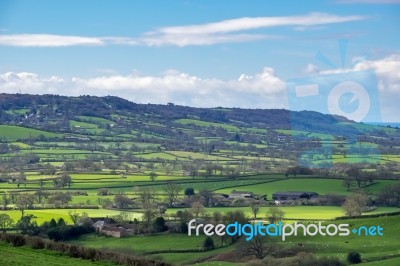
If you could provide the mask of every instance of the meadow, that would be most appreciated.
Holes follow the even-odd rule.
[[[0,265],[20,266],[43,265],[66,266],[84,266],[97,265],[108,266],[117,265],[109,262],[93,262],[88,260],[84,260],[76,258],[72,258],[66,255],[56,252],[42,249],[38,250],[25,247],[12,247],[11,245],[1,242],[0,243],[0,248],[2,256],[0,256]]]

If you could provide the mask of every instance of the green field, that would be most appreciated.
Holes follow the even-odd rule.
[[[90,217],[111,217],[120,214],[120,211],[115,210],[97,209],[44,209],[42,210],[26,210],[25,215],[31,214],[35,216],[37,224],[41,224],[44,222],[49,221],[53,218],[57,220],[60,218],[64,219],[66,223],[71,223],[71,220],[69,216],[69,211],[74,212],[81,214],[85,212]],[[16,210],[6,211],[0,210],[0,214],[4,213],[9,215],[14,221],[18,221],[21,217],[21,212]],[[130,212],[132,218],[141,218],[142,214],[137,212]]]
[[[157,235],[139,236],[133,236],[117,239],[119,238],[91,235],[81,236],[78,240],[70,241],[73,243],[95,248],[102,248],[119,249],[130,250],[135,253],[158,250],[168,250],[172,249],[176,250],[195,249],[201,249],[205,236],[197,237],[189,237],[185,234],[155,234]]]
[[[220,123],[209,122],[192,119],[179,119],[174,122],[185,125],[194,125],[204,127],[220,127],[225,129],[229,131],[238,131],[240,130],[238,127],[226,124]]]
[[[107,262],[94,262],[87,260],[72,258],[57,252],[46,250],[41,249],[37,250],[26,247],[12,247],[11,245],[1,242],[0,243],[0,254],[3,254],[0,257],[0,265],[21,266],[41,265],[62,266],[80,266],[99,265],[110,266],[114,264]]]
[[[269,200],[272,198],[272,194],[279,191],[305,191],[316,192],[321,195],[330,194],[335,194],[346,195],[350,193],[343,187],[341,179],[333,179],[301,178],[303,179],[299,178],[295,179],[282,180],[274,182],[255,185],[243,186],[238,187],[234,188],[235,190],[246,191],[251,191],[256,194],[267,195]],[[397,183],[394,181],[382,180],[375,184],[366,188],[368,191],[375,192],[379,191],[383,187],[387,185]],[[234,189],[229,188],[217,190],[216,192],[229,194]]]
[[[3,138],[11,142],[11,141],[15,141],[19,139],[26,139],[40,137],[38,136],[42,135],[50,138],[61,137],[63,136],[61,134],[53,133],[45,131],[22,127],[16,126],[0,125],[0,139]]]
[[[328,220],[336,218],[336,217],[345,216],[344,210],[340,207],[332,206],[284,206],[280,207],[285,214],[283,218],[290,220],[302,220],[306,219],[311,220]],[[236,210],[242,210],[247,217],[253,218],[253,215],[251,211],[250,207],[212,207],[205,210],[210,214],[217,211],[223,213],[232,212]],[[364,215],[368,215],[384,213],[396,212],[400,210],[399,208],[384,207],[380,207],[370,212],[364,213]],[[261,207],[257,218],[261,219],[265,219],[270,213],[269,207]],[[172,214],[176,213],[177,209],[168,209],[167,212],[168,214]]]

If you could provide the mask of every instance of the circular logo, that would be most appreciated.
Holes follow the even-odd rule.
[[[329,113],[344,116],[350,119],[358,122],[363,120],[368,113],[370,108],[370,98],[368,93],[363,86],[358,83],[351,81],[346,81],[340,83],[333,88],[330,92],[328,96],[327,102],[328,108]],[[353,95],[350,103],[358,100],[359,102],[357,109],[352,112],[347,112],[342,110],[340,106],[340,99],[343,95],[349,93]]]

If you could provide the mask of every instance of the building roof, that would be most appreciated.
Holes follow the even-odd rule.
[[[314,196],[319,195],[318,193],[314,192],[295,191],[281,191],[273,193],[273,196],[283,195],[288,196],[304,196],[302,195]]]
[[[249,191],[238,191],[234,190],[230,193],[233,194],[253,194],[253,192]]]
[[[125,231],[125,229],[121,227],[117,227],[109,226],[105,225],[102,229],[102,231],[109,231],[120,232]]]

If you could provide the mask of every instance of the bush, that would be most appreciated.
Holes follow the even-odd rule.
[[[7,240],[7,242],[11,243],[14,247],[24,246],[26,242],[24,237],[21,235],[8,235]]]
[[[347,257],[347,261],[351,264],[356,264],[361,263],[361,254],[357,252],[353,251],[353,252],[348,253]]]
[[[34,249],[44,249],[45,247],[45,241],[39,237],[27,237],[26,240],[26,245]]]
[[[162,232],[167,230],[167,228],[165,224],[165,219],[162,217],[157,217],[154,223],[154,228],[156,231],[157,232]]]
[[[203,243],[203,249],[206,250],[210,250],[214,249],[214,243],[212,238],[208,236],[207,236]]]
[[[68,252],[70,257],[79,258],[81,254],[80,253],[80,249],[79,247],[74,245],[70,245],[69,247],[69,251]]]

